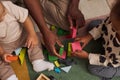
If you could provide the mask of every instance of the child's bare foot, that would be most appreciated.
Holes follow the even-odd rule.
[[[73,56],[81,58],[88,58],[88,53],[86,51],[82,50],[81,51],[77,51],[72,53]]]

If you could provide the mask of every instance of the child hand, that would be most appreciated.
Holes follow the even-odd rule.
[[[11,61],[6,58],[9,56],[14,56],[12,54],[8,53],[4,53],[2,57],[2,59],[6,62],[10,63]]]
[[[75,38],[75,42],[76,41],[83,43],[82,48],[84,48],[92,38],[93,37],[89,34],[88,34],[85,36]]]
[[[28,47],[26,48],[32,48],[38,45],[38,38],[36,34],[34,35],[28,35],[25,45],[26,46]]]
[[[82,51],[78,50],[74,52],[73,51],[71,55],[76,57],[83,58],[88,58],[88,53],[86,51],[82,50],[80,50]]]

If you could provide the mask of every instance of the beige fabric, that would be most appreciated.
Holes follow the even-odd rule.
[[[0,42],[8,43],[12,42],[16,40],[21,36],[22,28],[19,23],[19,22],[22,23],[23,23],[28,16],[28,10],[25,9],[21,7],[19,7],[13,4],[12,2],[8,1],[2,1],[3,4],[7,10],[7,14],[3,17],[5,18],[0,22],[0,33],[1,31],[0,36]]]
[[[47,23],[51,25],[57,25],[55,26],[60,27],[67,30],[69,29],[69,25],[67,20],[66,13],[69,1],[70,0],[40,0],[40,2],[42,6],[44,15]]]

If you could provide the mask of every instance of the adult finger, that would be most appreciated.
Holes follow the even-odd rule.
[[[68,20],[70,24],[70,26],[73,26],[72,17],[71,19],[70,15],[68,15]]]

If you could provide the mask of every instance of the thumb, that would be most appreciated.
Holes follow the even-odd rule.
[[[64,46],[60,40],[57,40],[57,44],[61,47],[65,47]]]

